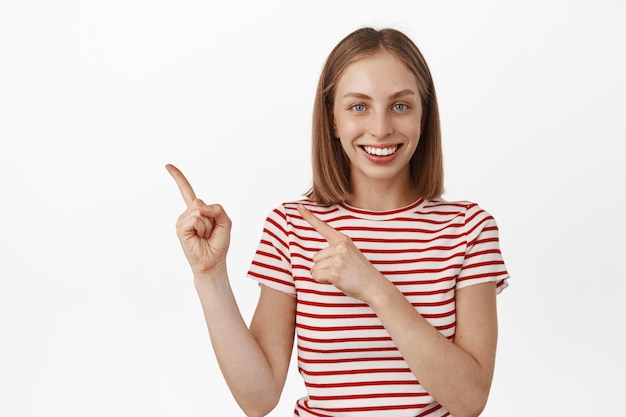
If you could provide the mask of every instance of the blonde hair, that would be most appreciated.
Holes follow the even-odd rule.
[[[341,146],[340,141],[334,139],[333,118],[333,107],[337,82],[347,67],[353,62],[382,50],[388,51],[405,63],[407,67],[416,77],[422,104],[422,129],[418,146],[410,162],[411,179],[415,190],[421,198],[439,198],[443,192],[443,159],[440,124],[438,106],[433,81],[426,62],[416,45],[402,32],[391,28],[375,29],[367,27],[355,30],[337,44],[328,57],[321,73],[316,92],[313,114],[312,137],[312,158],[313,184],[305,196],[320,204],[327,205],[348,201],[351,196],[350,163]]]

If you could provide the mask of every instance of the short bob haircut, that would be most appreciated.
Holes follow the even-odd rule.
[[[426,62],[416,45],[403,32],[390,28],[377,29],[366,27],[355,30],[339,42],[329,55],[321,73],[315,97],[312,126],[312,158],[313,184],[305,196],[321,205],[328,205],[350,201],[352,194],[350,175],[350,163],[342,148],[340,141],[334,138],[333,119],[333,108],[337,83],[345,70],[350,64],[360,59],[374,54],[382,50],[388,51],[405,63],[407,67],[416,77],[422,104],[422,129],[418,146],[410,162],[410,171],[414,188],[420,197],[428,199],[439,198],[443,193],[443,161],[440,124],[437,100],[433,81]]]

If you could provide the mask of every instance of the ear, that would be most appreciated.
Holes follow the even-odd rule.
[[[339,139],[339,135],[337,127],[335,118],[331,116],[332,118],[332,122],[333,136],[335,139]]]

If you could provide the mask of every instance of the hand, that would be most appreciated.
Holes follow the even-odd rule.
[[[313,258],[314,265],[311,269],[312,278],[317,282],[332,284],[347,295],[368,303],[380,284],[389,282],[369,261],[360,251],[349,237],[337,231],[316,216],[302,205],[298,205],[298,211],[307,222],[328,242],[329,246],[319,251]]]
[[[223,209],[219,204],[207,205],[201,200],[197,198],[189,182],[178,168],[168,163],[165,167],[175,180],[188,209],[180,215],[176,224],[177,235],[195,277],[205,275],[215,271],[226,271],[226,256],[230,241],[231,221]]]

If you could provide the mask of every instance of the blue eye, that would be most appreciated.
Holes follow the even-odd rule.
[[[402,111],[407,109],[407,106],[405,104],[401,103],[397,103],[393,105],[393,109],[398,111]]]
[[[363,112],[365,110],[365,106],[361,104],[356,104],[352,106],[352,109],[357,112]]]

